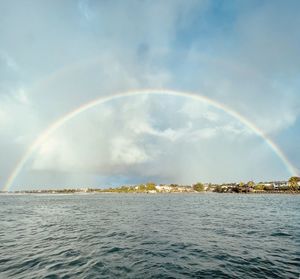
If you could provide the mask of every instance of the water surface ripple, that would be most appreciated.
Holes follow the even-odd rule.
[[[299,278],[300,268],[300,195],[180,194],[99,194],[97,195],[0,195],[0,278],[163,278]]]

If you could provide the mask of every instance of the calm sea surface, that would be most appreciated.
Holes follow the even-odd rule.
[[[0,278],[294,278],[298,279],[300,272],[300,195],[271,195],[207,194],[99,194],[97,195],[0,195]]]

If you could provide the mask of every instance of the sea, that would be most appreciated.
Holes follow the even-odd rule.
[[[41,194],[0,194],[0,278],[169,278],[292,278],[299,279],[300,271],[300,195],[284,194],[222,194],[212,193],[194,194],[190,193],[154,194],[103,194],[55,194],[51,195]]]

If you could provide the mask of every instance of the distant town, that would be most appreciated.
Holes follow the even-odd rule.
[[[0,193],[10,194],[11,193],[20,194],[24,193],[33,194],[65,194],[88,193],[148,193],[152,194],[159,193],[197,193],[201,192],[232,193],[300,193],[300,177],[294,176],[286,181],[272,181],[256,183],[252,181],[247,182],[221,183],[223,184],[207,183],[200,183],[200,182],[190,185],[166,184],[158,184],[151,182],[143,184],[133,185],[124,185],[119,187],[103,188],[92,188],[88,187],[78,188],[52,189],[29,190],[11,191],[1,191]]]

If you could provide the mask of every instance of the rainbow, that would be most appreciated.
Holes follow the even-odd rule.
[[[28,160],[41,144],[59,128],[72,119],[91,108],[114,100],[132,96],[147,95],[165,95],[185,97],[203,102],[224,112],[236,119],[252,131],[258,136],[264,139],[264,140],[283,163],[291,175],[297,175],[297,169],[292,164],[286,156],[280,149],[264,132],[243,116],[237,112],[223,104],[221,104],[207,97],[195,93],[163,89],[139,89],[123,92],[121,92],[107,96],[101,97],[84,104],[72,111],[64,115],[53,123],[42,133],[36,139],[23,155],[9,176],[3,188],[3,191],[9,191],[15,180]]]

